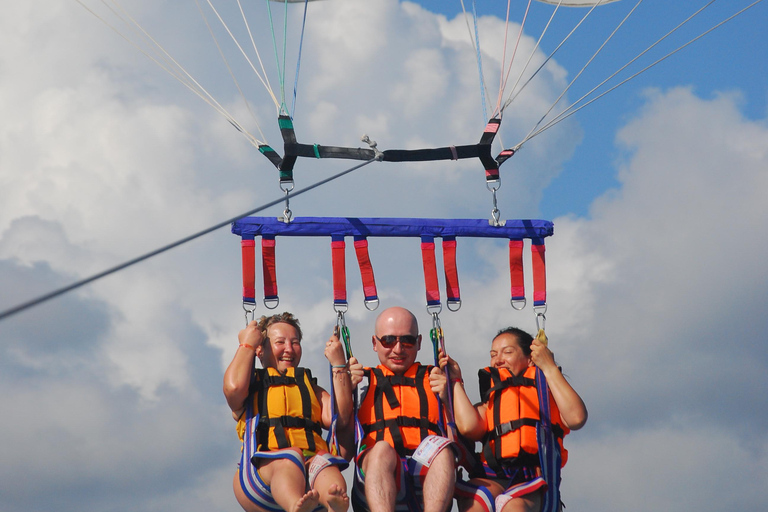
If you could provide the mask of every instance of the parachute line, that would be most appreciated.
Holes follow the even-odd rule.
[[[763,1],[764,0],[755,0],[754,2],[746,6],[702,33],[648,65],[590,100],[577,108],[571,108],[575,103],[536,131],[532,133],[515,146],[515,149],[519,149],[524,143],[560,122],[566,119],[580,110],[654,67],[718,28],[732,20]],[[710,0],[710,2],[704,6],[643,52],[642,51],[641,55],[649,50],[663,39],[667,37],[716,0]],[[640,55],[611,76],[612,77],[640,57]],[[592,91],[577,101],[580,101],[589,94],[595,90]]]
[[[146,49],[96,12],[79,0],[75,0],[82,7],[146,57],[196,95],[226,119],[253,145],[257,147],[265,142],[259,140],[235,120],[233,116],[213,98],[211,94],[200,84],[154,39],[149,35],[135,19],[131,17],[123,7],[116,1],[112,2],[117,8],[121,9],[124,14],[118,12],[104,0],[101,2],[139,38],[144,38],[149,46],[159,53],[153,55]]]

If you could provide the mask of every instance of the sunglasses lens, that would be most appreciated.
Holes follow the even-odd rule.
[[[399,338],[400,343],[405,347],[411,347],[415,346],[418,337],[411,335],[398,336],[392,335],[385,335],[378,338],[382,345],[386,348],[393,348],[396,344]]]

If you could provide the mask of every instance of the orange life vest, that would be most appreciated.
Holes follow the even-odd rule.
[[[438,399],[431,389],[429,382],[429,373],[432,367],[415,363],[400,377],[382,365],[363,369],[369,380],[369,388],[360,405],[357,418],[363,431],[361,446],[370,448],[378,441],[385,440],[403,457],[412,454],[424,438],[430,435],[442,435],[440,424],[440,411]]]
[[[285,375],[281,375],[276,368],[256,369],[253,391],[253,410],[260,416],[256,428],[257,451],[267,451],[295,447],[309,452],[328,451],[328,446],[322,435],[321,405],[314,391],[314,382],[309,369],[297,367],[288,369]]]
[[[487,405],[485,418],[486,430],[483,442],[482,460],[495,470],[505,467],[530,466],[539,466],[537,428],[540,419],[538,394],[535,381],[536,367],[529,367],[521,376],[514,376],[508,369],[487,367],[478,371],[481,397]],[[549,394],[552,428],[561,451],[562,466],[567,462],[567,452],[563,446],[563,438],[569,431],[562,423],[559,411],[553,397]]]

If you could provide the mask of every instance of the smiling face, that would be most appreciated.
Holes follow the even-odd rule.
[[[419,334],[417,321],[411,312],[403,308],[390,308],[381,313],[376,322],[375,334],[372,338],[373,348],[378,355],[380,363],[396,374],[401,375],[415,362],[421,343],[421,338]],[[416,337],[415,345],[405,344],[398,340],[392,347],[388,348],[382,344],[379,338],[386,336],[406,336],[409,335]]]
[[[497,336],[492,343],[492,347],[490,352],[491,366],[497,368],[506,368],[513,374],[517,376],[523,373],[532,363],[529,355],[526,355],[520,345],[516,336],[510,333],[504,333]]]
[[[281,373],[285,373],[288,368],[295,367],[299,364],[302,353],[301,341],[298,333],[295,327],[287,323],[280,322],[270,325],[267,329],[267,339],[261,347],[263,349],[259,355],[263,367],[274,367]]]

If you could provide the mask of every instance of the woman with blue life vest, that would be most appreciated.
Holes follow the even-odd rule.
[[[559,469],[567,461],[567,451],[563,448],[562,439],[571,430],[581,429],[587,420],[587,410],[581,398],[563,376],[543,335],[535,339],[525,331],[511,327],[499,332],[493,340],[490,355],[490,366],[479,371],[481,402],[473,405],[465,392],[460,366],[444,353],[440,352],[440,366],[449,369],[452,385],[456,426],[461,434],[469,440],[482,442],[480,460],[470,475],[469,486],[457,485],[456,497],[460,512],[537,512],[542,509],[543,497],[548,484],[543,475],[537,431],[544,415],[541,411],[544,406],[549,410],[554,449],[557,453],[557,479],[559,485]],[[552,510],[560,509],[559,494]],[[546,384],[541,384],[543,374]],[[546,395],[539,391],[548,389]]]
[[[351,381],[343,346],[335,334],[326,342],[325,355],[332,367],[333,396],[319,386],[308,369],[300,367],[302,333],[297,319],[288,312],[251,321],[239,334],[239,346],[224,376],[224,393],[237,423],[237,432],[243,444],[239,466],[233,482],[235,497],[246,512],[311,512],[324,509],[334,512],[345,512],[349,505],[346,484],[341,472],[354,454],[354,425]],[[330,447],[322,435],[322,430],[332,428],[334,401],[335,400],[337,436],[339,442]],[[255,368],[256,356],[260,360],[262,368]]]

